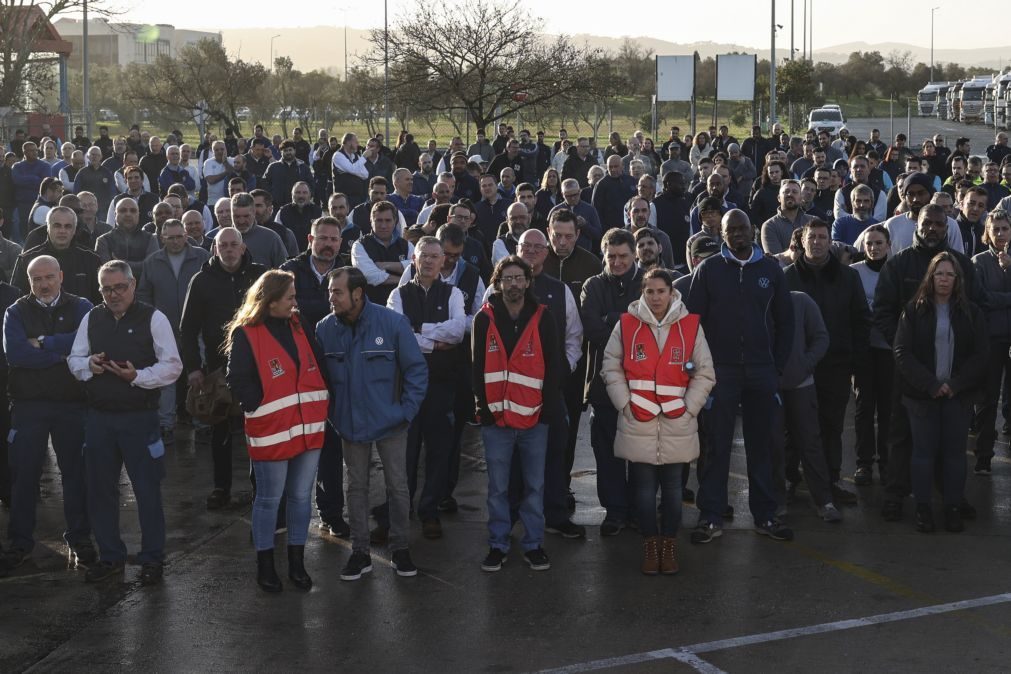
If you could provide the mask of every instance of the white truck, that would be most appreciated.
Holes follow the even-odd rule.
[[[1008,113],[1007,101],[1008,92],[1011,91],[1011,72],[999,76],[996,81],[995,100],[995,126],[1002,129],[1008,129]]]
[[[981,78],[966,81],[963,85],[959,94],[959,121],[968,124],[984,120],[984,100],[986,87],[992,81],[992,77],[986,75],[985,79]]]
[[[918,115],[922,117],[931,116],[935,115],[941,89],[947,86],[948,82],[929,82],[924,88],[919,91],[917,95],[918,109]]]

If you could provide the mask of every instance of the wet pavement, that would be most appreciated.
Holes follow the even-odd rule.
[[[444,539],[423,540],[418,522],[412,522],[410,549],[421,572],[416,578],[397,578],[384,548],[373,549],[374,573],[355,583],[337,578],[350,552],[349,542],[321,535],[313,522],[305,562],[316,584],[308,595],[292,589],[270,596],[255,587],[255,555],[250,544],[247,466],[238,446],[235,455],[235,485],[246,502],[212,513],[203,506],[211,485],[209,446],[193,443],[190,429],[179,430],[176,448],[169,451],[164,496],[169,535],[165,581],[159,588],[140,587],[137,566],[129,566],[123,580],[85,585],[82,570],[67,568],[55,461],[45,469],[38,540],[34,558],[0,583],[0,671],[195,671],[350,671],[501,672],[550,669],[655,672],[703,672],[1006,671],[1011,654],[1011,580],[1004,570],[1011,553],[1011,464],[1006,443],[999,445],[993,477],[968,476],[968,497],[980,513],[963,534],[917,534],[908,501],[904,522],[891,524],[880,520],[881,485],[858,489],[861,505],[845,508],[842,525],[823,524],[802,496],[787,518],[798,534],[794,543],[776,543],[750,531],[743,450],[738,442],[732,466],[731,496],[738,515],[721,538],[706,546],[690,546],[687,528],[680,533],[681,573],[674,577],[645,577],[638,572],[641,538],[629,530],[614,538],[601,538],[596,526],[604,516],[596,501],[592,454],[585,417],[573,483],[578,503],[575,521],[588,527],[588,540],[546,539],[552,570],[533,573],[522,562],[515,533],[513,552],[501,573],[483,573],[478,566],[487,549],[484,510],[485,479],[476,433],[470,433],[458,496],[460,512],[442,517]],[[134,506],[124,475],[122,529],[132,552],[140,545]],[[285,579],[284,537],[278,536],[279,573]],[[684,524],[691,528],[698,515],[693,506],[685,506]],[[379,500],[381,480],[374,479],[374,502]],[[0,526],[6,527],[7,513],[0,510]]]

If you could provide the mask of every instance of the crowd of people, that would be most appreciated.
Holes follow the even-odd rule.
[[[807,499],[825,522],[838,523],[860,499],[843,478],[844,456],[854,453],[856,487],[884,484],[883,519],[900,521],[906,496],[913,495],[917,531],[934,532],[934,491],[939,491],[943,528],[958,533],[976,513],[965,497],[967,436],[976,434],[974,474],[991,474],[999,406],[1005,419],[1011,338],[1011,151],[1002,132],[981,159],[963,137],[950,152],[938,134],[913,149],[901,133],[887,146],[876,130],[865,140],[813,131],[795,138],[775,124],[766,138],[759,126],[740,144],[725,126],[682,137],[676,126],[662,144],[637,131],[626,139],[611,132],[606,148],[560,129],[557,142],[501,123],[491,141],[481,131],[469,148],[456,136],[445,149],[403,131],[392,148],[380,134],[361,145],[355,134],[268,138],[259,124],[251,138],[205,135],[193,149],[176,130],[163,140],[133,127],[127,137],[77,135],[65,144],[46,126],[38,138],[16,133],[0,177],[0,304],[5,310],[0,415],[0,498],[11,511],[0,575],[14,571],[32,556],[40,478],[51,441],[63,484],[66,544],[91,583],[123,573],[127,554],[119,526],[119,474],[125,464],[137,502],[142,584],[162,581],[166,535],[160,485],[177,431],[211,447],[209,511],[232,503],[233,421],[241,416],[253,487],[252,532],[260,588],[281,591],[274,550],[277,531],[286,530],[288,581],[301,590],[312,586],[303,555],[314,508],[324,534],[350,539],[352,550],[340,577],[351,582],[372,571],[371,546],[387,546],[397,575],[417,575],[409,550],[412,516],[426,539],[442,538],[444,516],[456,512],[461,446],[467,425],[479,426],[487,469],[488,552],[479,566],[495,573],[509,557],[513,527],[522,522],[521,557],[533,571],[550,569],[544,538],[584,539],[570,482],[581,416],[587,409],[604,538],[632,527],[642,535],[642,573],[677,574],[682,503],[696,503],[699,515],[688,540],[696,546],[713,542],[734,514],[727,483],[738,416],[747,457],[748,505],[755,532],[781,542],[794,539],[787,512]],[[382,464],[386,503],[369,502],[370,458],[374,447]],[[854,401],[855,447],[842,441],[851,394]],[[698,492],[688,488],[691,463],[696,460]]]

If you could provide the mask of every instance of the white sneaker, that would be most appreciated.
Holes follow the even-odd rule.
[[[840,512],[833,503],[829,502],[821,506],[817,507],[817,514],[823,521],[831,523],[838,523],[842,521],[842,516]]]

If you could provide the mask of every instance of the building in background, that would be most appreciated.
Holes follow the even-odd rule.
[[[132,63],[151,64],[162,54],[174,57],[183,46],[196,43],[203,39],[209,39],[221,43],[221,35],[217,33],[178,29],[168,24],[155,24],[111,23],[103,19],[89,20],[89,61],[95,66],[128,65]],[[74,46],[68,62],[70,68],[82,68],[83,38],[83,20],[63,18],[54,23],[60,35]]]

